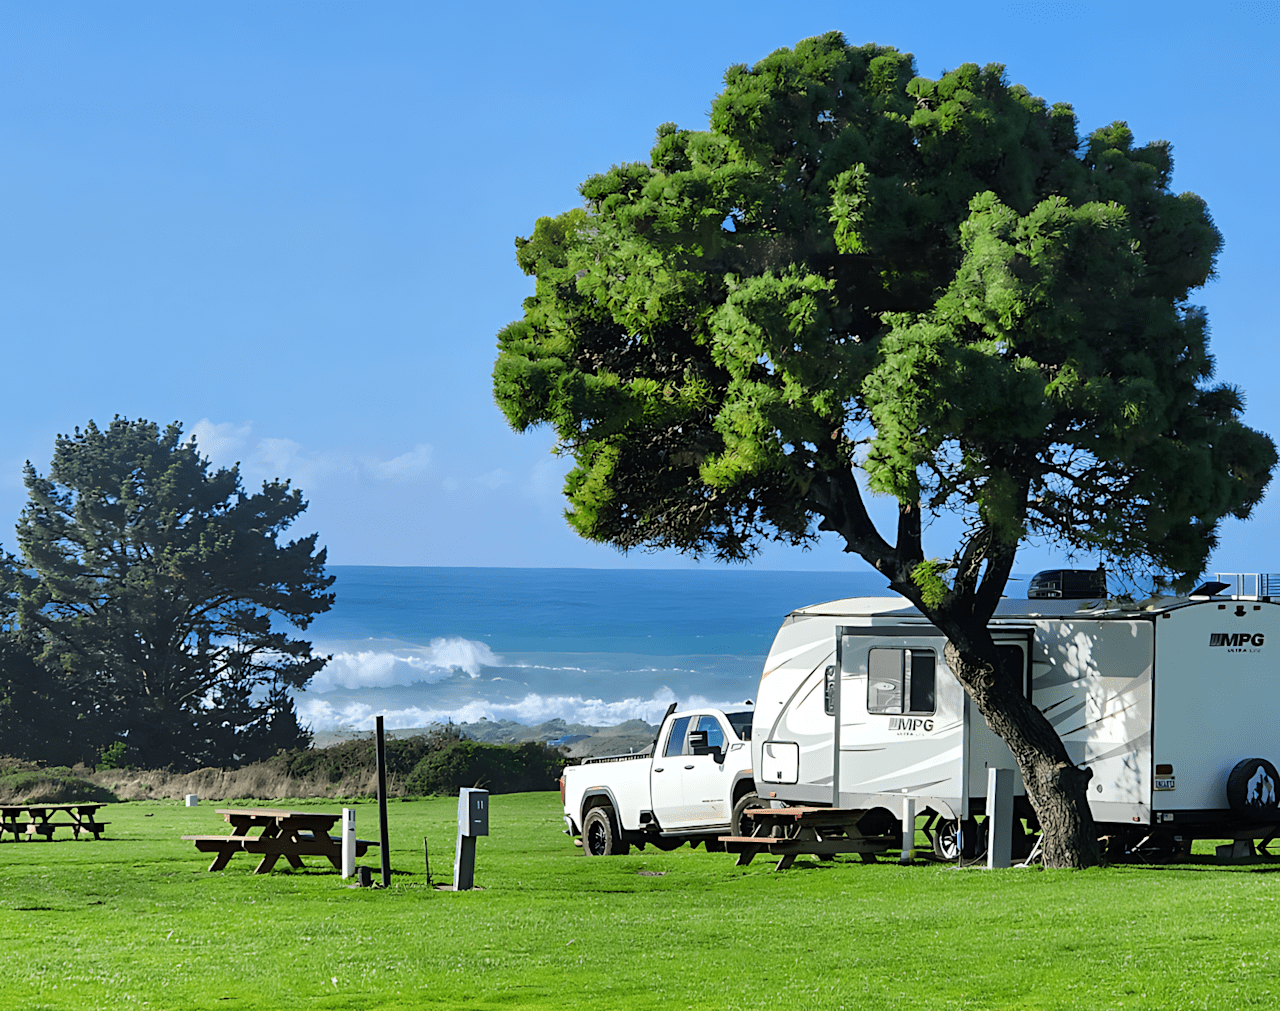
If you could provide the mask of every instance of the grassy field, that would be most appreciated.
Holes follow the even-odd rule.
[[[390,808],[394,885],[389,891],[349,889],[330,868],[253,876],[256,858],[240,854],[223,873],[207,874],[208,858],[178,837],[224,831],[212,804],[188,810],[171,801],[127,803],[108,807],[109,839],[0,844],[0,1008],[456,1008],[937,1009],[1272,1008],[1280,1006],[1280,943],[1277,939],[1280,863],[1221,866],[1204,859],[1175,867],[1128,866],[1085,872],[963,870],[923,863],[913,867],[802,860],[778,875],[767,860],[735,869],[732,856],[688,849],[591,860],[561,835],[558,794],[541,793],[492,797],[492,836],[478,840],[477,891],[457,894],[431,889],[424,874],[422,839],[429,838],[436,881],[451,878],[456,800],[394,802]],[[376,805],[358,810],[360,835],[376,838]],[[338,803],[299,802],[331,811]]]

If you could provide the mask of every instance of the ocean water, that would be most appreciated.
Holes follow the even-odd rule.
[[[389,728],[423,726],[436,722],[510,719],[532,725],[552,718],[603,726],[638,717],[656,723],[669,704],[729,706],[754,697],[764,659],[782,619],[794,608],[827,600],[886,592],[886,580],[874,572],[789,572],[745,570],[683,570],[519,569],[334,566],[336,605],[308,629],[317,652],[333,655],[328,665],[296,699],[301,719],[315,730],[371,728],[380,713]]]

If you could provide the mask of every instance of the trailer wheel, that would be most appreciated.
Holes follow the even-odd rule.
[[[616,824],[613,809],[606,804],[591,809],[584,819],[582,835],[584,853],[589,856],[626,855],[631,847],[622,838]]]
[[[1233,811],[1237,814],[1258,822],[1275,822],[1280,815],[1280,801],[1276,795],[1280,787],[1280,778],[1274,765],[1266,759],[1250,758],[1237,763],[1229,775],[1227,782],[1227,797]]]
[[[736,836],[747,836],[753,833],[747,829],[754,830],[755,826],[754,819],[749,819],[742,813],[748,809],[755,809],[767,807],[769,803],[759,798],[757,792],[753,789],[743,794],[734,805],[731,817],[730,834]]]
[[[963,823],[963,841],[960,829],[960,823],[955,820],[939,820],[933,834],[933,853],[938,859],[949,862],[980,857],[986,853],[986,836],[985,825],[980,825],[972,817]]]

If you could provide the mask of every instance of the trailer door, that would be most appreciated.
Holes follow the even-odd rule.
[[[924,804],[962,811],[961,799],[965,797],[966,750],[963,690],[948,668],[943,656],[944,636],[931,626],[846,626],[838,629],[838,754],[836,804],[843,807],[894,807],[908,796]]]

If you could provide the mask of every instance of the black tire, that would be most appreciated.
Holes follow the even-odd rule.
[[[730,835],[742,837],[751,835],[755,827],[754,820],[744,816],[743,812],[749,808],[761,808],[769,806],[768,802],[760,799],[756,791],[752,789],[744,793],[735,803],[731,814]]]
[[[959,830],[961,824],[954,820],[940,820],[935,827],[933,835],[933,853],[938,859],[948,862],[954,862],[961,859],[970,860],[984,855],[987,849],[985,823],[981,826],[971,817],[963,823],[963,834]]]
[[[584,819],[582,834],[584,855],[593,856],[604,856],[625,855],[630,851],[630,845],[622,839],[612,807],[602,805],[591,809]]]
[[[1227,779],[1227,797],[1233,812],[1252,821],[1273,823],[1280,820],[1280,778],[1274,765],[1266,759],[1250,758],[1238,763],[1232,770]]]
[[[901,818],[884,808],[873,808],[858,821],[857,829],[862,835],[870,837],[891,837],[896,840],[897,845],[901,847],[902,823]]]

